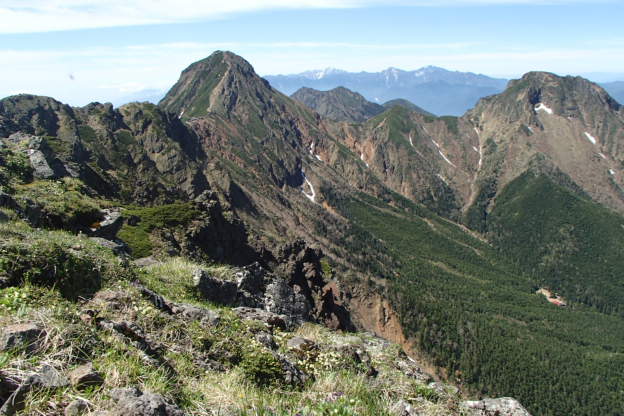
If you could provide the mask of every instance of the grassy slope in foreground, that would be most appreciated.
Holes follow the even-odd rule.
[[[383,241],[401,264],[400,275],[391,281],[391,298],[402,319],[404,329],[437,364],[445,368],[448,375],[469,388],[489,396],[509,395],[519,399],[534,415],[619,415],[624,395],[624,339],[624,320],[615,316],[605,315],[580,305],[565,309],[552,306],[541,296],[534,294],[535,284],[533,279],[517,271],[512,263],[484,243],[472,238],[454,225],[406,201],[402,202],[402,209],[388,213],[388,207],[370,199],[349,202],[345,207],[356,224]]]

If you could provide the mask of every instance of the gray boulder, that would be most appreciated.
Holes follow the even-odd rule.
[[[0,351],[5,351],[13,349],[25,349],[32,352],[32,351],[36,350],[41,340],[46,334],[44,330],[36,324],[32,323],[24,323],[22,324],[10,325],[3,328],[0,337]]]
[[[136,388],[127,388],[123,389],[115,389],[111,391],[110,396],[116,403],[115,408],[110,412],[111,416],[184,416],[183,411],[176,406],[167,403],[163,396],[148,392],[143,392]]]
[[[227,305],[231,305],[235,304],[237,297],[237,286],[235,282],[229,281],[221,280],[209,275],[207,271],[198,268],[193,275],[193,283],[202,297],[206,300],[220,304]]]
[[[282,369],[283,378],[286,383],[290,385],[295,387],[302,386],[310,379],[310,376],[301,370],[285,356],[277,353],[273,355],[279,362]]]
[[[491,399],[488,398],[476,401],[465,401],[461,403],[461,407],[467,410],[467,413],[472,416],[531,416],[529,412],[515,399],[508,397],[501,398]]]
[[[267,272],[257,261],[245,267],[235,275],[237,283],[238,294],[240,303],[245,306],[256,307],[262,307],[264,303],[262,299],[265,287],[265,277]]]
[[[29,392],[34,389],[42,386],[41,378],[37,375],[31,375],[25,379],[13,393],[7,399],[0,408],[0,416],[11,416],[23,409],[26,398]]]
[[[69,385],[69,380],[55,368],[49,365],[43,365],[37,374],[40,379],[41,385],[48,388],[57,388],[64,387]]]
[[[267,348],[271,350],[277,350],[278,346],[273,336],[267,332],[260,332],[255,335],[255,340]]]
[[[301,293],[298,293],[284,280],[278,277],[267,285],[265,296],[265,309],[276,314],[284,315],[288,317],[287,324],[289,328],[311,320],[310,312],[312,308],[305,296]]]
[[[33,171],[33,175],[37,178],[42,179],[50,179],[56,177],[54,170],[50,166],[43,152],[39,150],[33,149],[28,149],[28,154]]]

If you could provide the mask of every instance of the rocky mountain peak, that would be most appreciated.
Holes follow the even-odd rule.
[[[272,89],[268,83],[257,75],[250,63],[234,53],[226,51],[217,51],[206,58],[192,64],[182,72],[179,80],[159,103],[161,107],[170,112],[176,113],[181,118],[201,117],[211,113],[226,115],[236,111],[240,103],[245,102],[247,98],[261,99],[271,93]]]

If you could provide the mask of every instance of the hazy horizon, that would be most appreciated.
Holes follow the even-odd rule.
[[[624,12],[624,6],[615,1],[559,0],[452,0],[445,1],[311,0],[233,0],[224,5],[220,3],[164,0],[156,4],[147,0],[98,2],[91,0],[5,0],[0,5],[0,58],[3,63],[0,73],[7,82],[0,88],[0,97],[21,93],[48,95],[73,105],[82,105],[92,101],[114,101],[145,90],[164,91],[172,85],[185,67],[217,50],[231,50],[247,59],[260,75],[291,74],[330,67],[353,72],[376,72],[391,67],[412,71],[431,64],[453,71],[472,72],[499,78],[516,78],[527,71],[542,70],[564,75],[581,75],[597,82],[624,80],[624,37],[613,32]]]

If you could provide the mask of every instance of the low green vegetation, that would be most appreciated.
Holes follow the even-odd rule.
[[[96,243],[84,237],[75,237],[65,232],[57,231],[36,230],[21,222],[0,223],[0,275],[6,276],[10,282],[20,285],[30,284],[57,288],[63,296],[72,299],[93,294],[107,281],[129,276],[130,272],[124,268],[117,257]]]
[[[21,185],[15,187],[15,195],[18,202],[25,206],[31,201],[35,202],[41,209],[40,219],[43,225],[50,228],[59,228],[71,230],[77,230],[81,228],[90,227],[101,219],[101,208],[108,206],[108,203],[89,196],[83,183],[77,179],[65,177],[59,180],[40,180]]]
[[[189,224],[194,219],[198,217],[200,213],[192,203],[175,203],[171,204],[143,208],[137,207],[129,207],[124,211],[124,215],[129,218],[134,218],[130,221],[135,225],[130,225],[127,220],[119,233],[119,238],[126,242],[130,248],[133,257],[138,258],[149,256],[152,252],[153,246],[150,240],[150,234],[155,230],[160,230]]]

